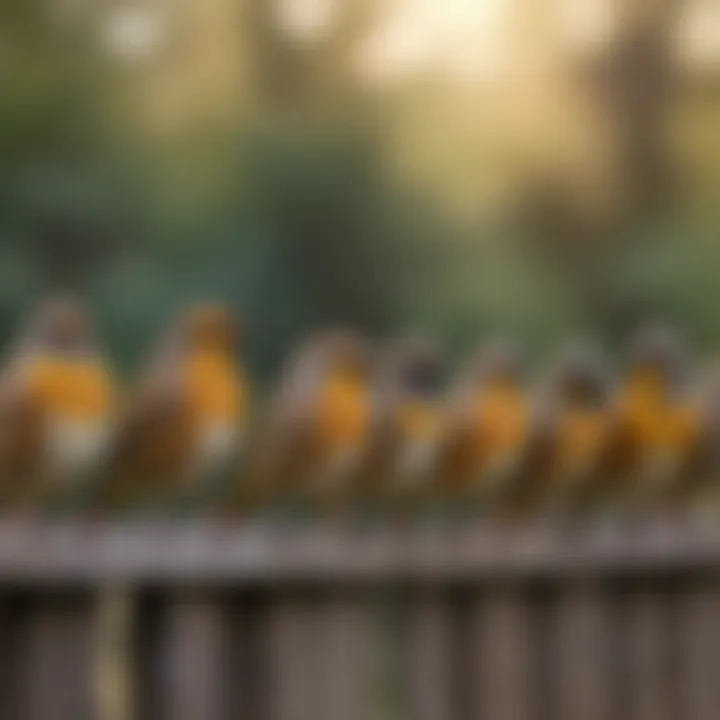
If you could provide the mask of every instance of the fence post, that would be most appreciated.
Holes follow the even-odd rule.
[[[601,582],[590,580],[571,580],[560,586],[556,610],[554,629],[557,634],[556,662],[553,689],[557,696],[558,720],[610,720],[615,717],[611,703],[612,683],[610,679],[611,666],[609,652],[615,629],[606,592]]]
[[[20,669],[18,676],[18,716],[24,720],[91,720],[96,717],[95,696],[93,685],[93,607],[82,598],[48,595],[29,602],[19,635]]]
[[[228,632],[223,596],[211,590],[193,589],[170,591],[164,601],[158,618],[159,626],[156,641],[160,644],[156,651],[158,704],[164,720],[221,720],[228,716],[227,700],[229,675],[227,666],[228,648],[226,644]]]
[[[415,720],[450,720],[452,714],[454,658],[453,653],[453,622],[452,607],[443,589],[421,589],[415,590],[409,610],[407,654],[405,658],[408,682],[409,704],[409,717]]]
[[[124,584],[102,586],[97,594],[95,627],[97,663],[95,678],[97,690],[99,720],[135,720],[137,711],[137,703],[134,673],[135,669],[134,623],[135,617],[135,596],[133,590]]]
[[[529,720],[537,700],[533,695],[533,688],[531,680],[530,606],[528,589],[521,584],[490,586],[475,605],[475,665],[478,676],[475,697],[475,720]]]

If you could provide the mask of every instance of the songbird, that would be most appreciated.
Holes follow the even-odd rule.
[[[610,436],[609,389],[605,367],[596,349],[577,344],[565,352],[551,376],[549,386],[536,416],[534,438],[534,459],[526,474],[523,500],[526,510],[537,512],[547,511],[576,512],[589,509],[592,505]]]
[[[107,485],[102,494],[102,503],[113,509],[127,509],[133,505],[163,502],[175,507],[189,503],[206,504],[209,496],[219,491],[218,478],[232,477],[232,467],[242,449],[248,416],[249,384],[244,368],[239,361],[240,345],[239,328],[230,311],[221,305],[199,304],[186,309],[161,340],[128,400],[121,417]]]
[[[371,402],[369,381],[372,361],[369,347],[365,341],[353,333],[343,330],[331,330],[315,335],[306,341],[289,361],[274,397],[258,430],[248,468],[248,488],[255,505],[282,506],[286,500],[312,503],[317,507],[338,507],[349,503],[356,474],[362,461],[370,426]]]
[[[115,383],[102,352],[86,310],[79,301],[66,297],[55,297],[43,304],[15,345],[0,378],[0,493],[6,507],[27,510],[36,509],[59,502],[79,500],[93,474],[99,472],[109,449],[116,417],[116,396]]]
[[[504,495],[511,492],[525,463],[534,410],[518,351],[509,343],[498,342],[482,348],[471,360],[459,379],[449,401],[446,421],[437,468],[439,482],[450,496],[491,507]]]
[[[443,388],[445,369],[444,359],[434,343],[423,337],[412,337],[398,341],[390,347],[379,367],[374,385],[373,422],[367,461],[363,469],[361,494],[372,503],[381,500],[391,506],[407,509],[429,499],[444,416]]]
[[[698,399],[689,383],[688,362],[683,344],[668,327],[650,324],[639,331],[632,346],[629,371],[623,387],[619,390],[611,415],[611,433],[606,475],[609,481],[615,480],[615,490],[619,490],[621,497],[632,503],[650,504],[663,503],[671,498],[689,479],[686,473],[689,464],[696,455],[700,441],[701,411]]]

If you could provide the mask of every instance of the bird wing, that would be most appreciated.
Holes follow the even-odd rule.
[[[12,373],[6,375],[0,383],[0,475],[4,481],[26,480],[32,472],[35,464],[40,455],[39,446],[42,441],[42,408],[39,397],[26,375]]]

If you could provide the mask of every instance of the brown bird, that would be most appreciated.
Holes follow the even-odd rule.
[[[202,495],[217,488],[214,483],[226,469],[228,478],[232,477],[231,468],[241,451],[248,413],[248,383],[244,370],[238,363],[239,330],[230,312],[220,305],[195,305],[186,310],[161,341],[129,401],[121,418],[110,474],[101,501],[112,508],[122,509],[135,502],[204,503]]]
[[[265,418],[258,430],[249,464],[248,491],[254,499],[251,504],[267,504],[290,499],[335,506],[344,506],[350,498],[354,481],[365,450],[370,423],[371,405],[369,378],[371,361],[368,347],[362,339],[350,332],[339,330],[325,332],[310,338],[290,360]]]
[[[525,463],[534,412],[517,351],[507,343],[496,343],[483,349],[471,360],[450,397],[437,468],[438,481],[447,494],[464,502],[477,502],[490,508],[503,496],[512,491]]]
[[[28,509],[71,498],[75,500],[93,474],[99,471],[109,449],[115,418],[116,403],[113,379],[99,348],[89,317],[81,304],[69,298],[54,298],[43,305],[13,350],[0,379],[0,491],[6,506]]]
[[[644,328],[638,333],[633,344],[629,372],[623,387],[618,392],[611,415],[610,444],[606,462],[606,477],[614,481],[613,494],[632,503],[651,504],[670,502],[689,480],[687,469],[697,455],[701,437],[701,409],[699,401],[689,385],[686,355],[682,344],[672,331],[663,326],[653,325]]]
[[[408,510],[430,499],[439,441],[444,417],[443,387],[445,364],[440,352],[430,340],[418,337],[405,339],[393,345],[380,365],[374,387],[373,424],[367,459],[362,471],[361,494],[371,504],[381,501],[397,509]]]
[[[591,508],[610,437],[609,390],[605,369],[598,352],[591,348],[579,345],[566,352],[552,375],[547,393],[536,416],[536,427],[534,435],[534,459],[525,476],[524,507],[529,511],[574,512]]]

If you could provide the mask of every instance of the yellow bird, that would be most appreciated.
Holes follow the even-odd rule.
[[[552,376],[546,397],[542,400],[536,421],[534,461],[526,471],[524,499],[525,509],[531,511],[553,511],[570,512],[588,509],[592,505],[610,436],[609,389],[603,363],[594,349],[578,346],[569,350],[561,360]]]
[[[438,466],[439,481],[449,495],[468,500],[472,498],[490,507],[512,490],[524,466],[533,417],[533,411],[517,351],[508,344],[498,343],[482,349],[468,364],[448,402],[447,419]]]
[[[116,415],[116,395],[112,375],[101,352],[86,311],[80,303],[69,298],[54,298],[42,306],[26,332],[13,350],[0,378],[0,487],[3,499],[8,506],[30,508],[51,501],[70,498],[85,488],[92,475],[100,471],[109,451]]]
[[[681,343],[668,328],[653,325],[642,329],[637,335],[632,349],[630,370],[624,385],[617,395],[611,415],[611,442],[606,463],[608,480],[615,479],[614,490],[627,500],[651,503],[668,501],[688,481],[687,470],[698,451],[701,440],[702,411],[699,399],[689,387],[685,355]]]
[[[203,494],[218,488],[210,481],[234,477],[234,466],[242,449],[247,424],[249,384],[238,358],[240,341],[238,327],[230,312],[224,306],[199,304],[187,309],[164,337],[129,399],[121,419],[104,501],[119,510],[135,502],[175,502],[180,500],[204,503]]]
[[[433,480],[444,417],[443,387],[445,363],[440,353],[433,343],[423,337],[403,339],[391,346],[379,368],[374,386],[373,425],[366,464],[363,469],[361,493],[366,500],[388,502],[392,505],[406,509],[428,499],[433,489]]]
[[[371,401],[369,384],[370,354],[365,342],[352,333],[338,330],[324,332],[309,339],[290,360],[267,414],[258,430],[249,465],[249,492],[263,503],[292,498],[324,504],[347,503],[365,450],[370,425]]]

